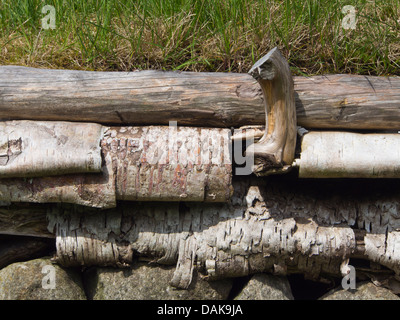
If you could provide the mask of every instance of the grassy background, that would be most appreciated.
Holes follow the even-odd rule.
[[[352,73],[376,75],[400,75],[400,0],[348,0],[344,1],[318,0],[150,0],[143,1],[132,0],[2,0],[0,4],[0,64],[28,65],[32,67],[93,70],[117,70],[152,69],[224,72],[247,72],[253,63],[275,46],[279,47],[288,60],[294,74]],[[357,24],[355,30],[346,30],[342,27],[343,5],[353,5],[356,9]],[[56,10],[56,29],[42,29],[41,19],[46,15],[40,11],[45,4],[54,6]]]

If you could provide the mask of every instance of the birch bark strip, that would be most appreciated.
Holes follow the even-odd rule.
[[[110,208],[116,206],[116,199],[114,175],[110,158],[106,155],[101,173],[72,174],[66,175],[28,178],[5,178],[0,180],[0,201],[11,202],[55,203],[70,203],[99,208]]]
[[[329,274],[341,276],[341,266],[349,258],[363,259],[379,263],[399,274],[400,257],[398,253],[398,234],[400,229],[399,200],[400,184],[394,180],[374,180],[374,184],[363,181],[338,181],[274,179],[252,180],[247,177],[234,182],[235,192],[229,203],[123,202],[116,208],[104,210],[68,205],[15,204],[0,208],[0,233],[56,237],[58,263],[68,266],[92,265],[129,266],[138,258],[150,260],[154,263],[172,265],[177,264],[177,269],[171,281],[177,286],[184,287],[190,282],[191,270],[197,268],[211,279],[236,276],[243,276],[259,272],[290,273],[303,273],[308,277],[315,278]]]
[[[74,173],[100,172],[102,161],[100,145],[99,143],[103,135],[103,128],[100,124],[87,123],[28,121],[6,121],[0,123],[0,178],[19,177],[27,178],[31,177],[59,175]]]
[[[299,173],[299,177],[304,178],[400,178],[400,134],[363,134],[347,132],[318,132],[312,131],[305,134],[302,138],[300,159],[296,160],[296,164],[300,166]]]
[[[104,211],[92,211],[81,208],[70,209],[66,212],[49,215],[49,230],[56,233],[57,256],[59,263],[67,266],[98,265],[126,266],[131,264],[135,255],[160,264],[178,264],[171,284],[184,288],[189,286],[192,268],[198,268],[211,279],[243,276],[259,272],[269,272],[283,274],[301,272],[314,279],[327,274],[341,275],[341,266],[351,257],[366,259],[380,263],[399,273],[400,258],[395,250],[395,236],[400,223],[396,208],[400,205],[397,196],[400,187],[394,183],[383,196],[374,190],[364,191],[375,188],[367,187],[363,181],[358,188],[351,185],[347,187],[307,182],[246,182],[234,182],[235,192],[229,203],[162,203],[124,203],[116,209]],[[377,236],[380,242],[373,247],[368,242],[370,236]],[[386,192],[385,187],[378,187],[382,192]],[[386,238],[390,244],[385,248]]]

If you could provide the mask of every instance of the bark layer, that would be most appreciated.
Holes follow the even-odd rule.
[[[363,134],[347,132],[308,132],[302,138],[300,159],[296,160],[296,163],[299,167],[299,177],[304,178],[400,178],[400,134]]]
[[[325,274],[341,275],[343,268],[351,257],[367,259],[380,263],[398,273],[400,262],[396,249],[396,242],[400,220],[395,209],[399,204],[396,194],[400,188],[398,184],[391,185],[387,190],[379,186],[382,192],[387,192],[383,197],[369,186],[365,187],[365,183],[359,182],[358,189],[344,184],[337,192],[338,185],[333,186],[326,182],[296,182],[290,181],[270,181],[266,183],[243,181],[234,183],[235,193],[230,202],[226,204],[173,203],[165,204],[128,202],[121,204],[117,209],[91,212],[82,208],[73,208],[49,215],[49,231],[56,233],[57,258],[60,263],[67,266],[90,265],[105,265],[122,266],[131,264],[136,256],[142,259],[146,257],[155,263],[178,265],[171,283],[177,287],[187,287],[190,283],[194,268],[198,268],[211,279],[243,276],[259,272],[271,272],[279,274],[302,273],[313,279]],[[373,244],[370,239],[376,239]]]
[[[25,177],[61,175],[72,173],[100,172],[102,160],[99,142],[103,135],[103,127],[98,124],[87,123],[28,121],[5,121],[0,123],[0,178],[13,177]]]
[[[112,127],[107,130],[101,143],[103,152],[108,153],[111,157],[116,186],[116,196],[118,200],[165,201],[189,201],[226,202],[232,194],[232,163],[229,145],[230,141],[230,130],[226,129],[167,126],[151,126],[149,127]]]
[[[88,172],[77,174],[69,174],[27,178],[5,178],[0,181],[0,201],[13,202],[56,203],[71,203],[99,208],[116,207],[116,200],[167,201],[189,201],[226,202],[232,194],[232,165],[230,143],[230,130],[221,128],[196,128],[171,126],[131,127],[112,127],[104,128],[98,125],[84,124],[91,129],[87,133],[89,141],[88,143],[82,142],[84,150],[86,150],[89,142],[98,149],[102,156],[100,157],[101,172],[95,173]],[[68,149],[69,156],[54,162],[53,169],[58,167],[60,163],[68,164],[68,158],[73,156],[81,150]],[[47,167],[51,166],[52,157],[45,157],[46,148],[43,157],[49,162]],[[80,135],[73,139],[76,143],[86,138]],[[25,161],[35,169],[36,161]],[[95,135],[96,139],[91,140],[90,135]],[[22,128],[25,121],[20,124]],[[18,173],[18,168],[13,169]],[[100,130],[101,136],[97,136]],[[61,157],[65,153],[60,152]]]

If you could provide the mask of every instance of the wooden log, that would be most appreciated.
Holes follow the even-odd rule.
[[[311,131],[305,134],[302,138],[300,159],[296,159],[296,165],[299,166],[299,177],[304,178],[400,178],[400,134],[363,134],[347,132]]]
[[[97,72],[66,70],[50,70],[11,66],[0,66],[0,120],[26,119],[31,120],[56,120],[93,122],[111,124],[153,125],[167,125],[169,121],[178,121],[178,125],[218,127],[238,127],[248,125],[265,125],[264,103],[260,85],[248,74],[146,71],[128,72]],[[312,129],[339,129],[400,130],[400,79],[396,77],[382,77],[351,75],[325,75],[309,77],[294,77],[295,99],[298,125]]]
[[[3,203],[0,207],[0,234],[4,235],[27,236],[46,238],[55,238],[54,234],[47,229],[48,222],[46,216],[48,210],[52,210],[52,208],[35,204],[12,204],[7,205]]]
[[[75,173],[100,172],[102,161],[100,145],[100,141],[103,136],[103,128],[100,124],[86,123],[60,122],[43,121],[6,121],[0,123],[0,178],[21,177],[25,178],[68,174]]]

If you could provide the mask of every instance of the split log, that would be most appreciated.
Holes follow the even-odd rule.
[[[235,192],[229,203],[218,203],[168,202],[162,203],[123,202],[116,208],[104,210],[67,205],[35,205],[36,210],[42,210],[42,217],[47,217],[48,224],[42,218],[34,229],[39,230],[46,226],[47,230],[41,231],[46,238],[50,234],[56,237],[57,261],[64,266],[130,266],[137,258],[149,260],[156,264],[178,265],[171,283],[178,287],[186,287],[190,282],[192,269],[197,268],[211,279],[243,276],[259,272],[288,273],[304,273],[307,277],[315,279],[326,274],[340,276],[343,265],[355,258],[380,263],[400,275],[400,259],[397,252],[397,239],[400,227],[400,218],[398,213],[400,184],[394,180],[387,181],[375,180],[373,184],[358,180],[344,181],[300,180],[285,176],[285,179],[273,179],[253,180],[246,177],[234,182]],[[20,219],[14,213],[15,221],[23,221],[22,216],[29,215],[29,210],[19,210]],[[12,228],[12,220],[6,219],[0,232]],[[25,227],[30,234],[33,227],[26,224],[19,228],[20,235]],[[14,205],[7,208],[12,215]],[[33,204],[24,204],[28,208]]]
[[[264,103],[260,85],[248,74],[146,71],[130,72],[99,72],[64,70],[50,70],[11,66],[0,66],[0,120],[56,120],[92,122],[111,124],[154,125],[168,125],[169,120],[178,121],[179,125],[214,127],[238,127],[248,125],[265,125]],[[308,77],[293,77],[294,83],[297,117],[297,125],[312,129],[341,129],[400,130],[400,79],[396,77],[382,77],[351,75],[328,75]]]
[[[363,134],[347,132],[324,132],[312,131],[307,133],[302,137],[300,159],[296,159],[296,165],[299,166],[299,177],[304,178],[400,178],[400,134]]]

